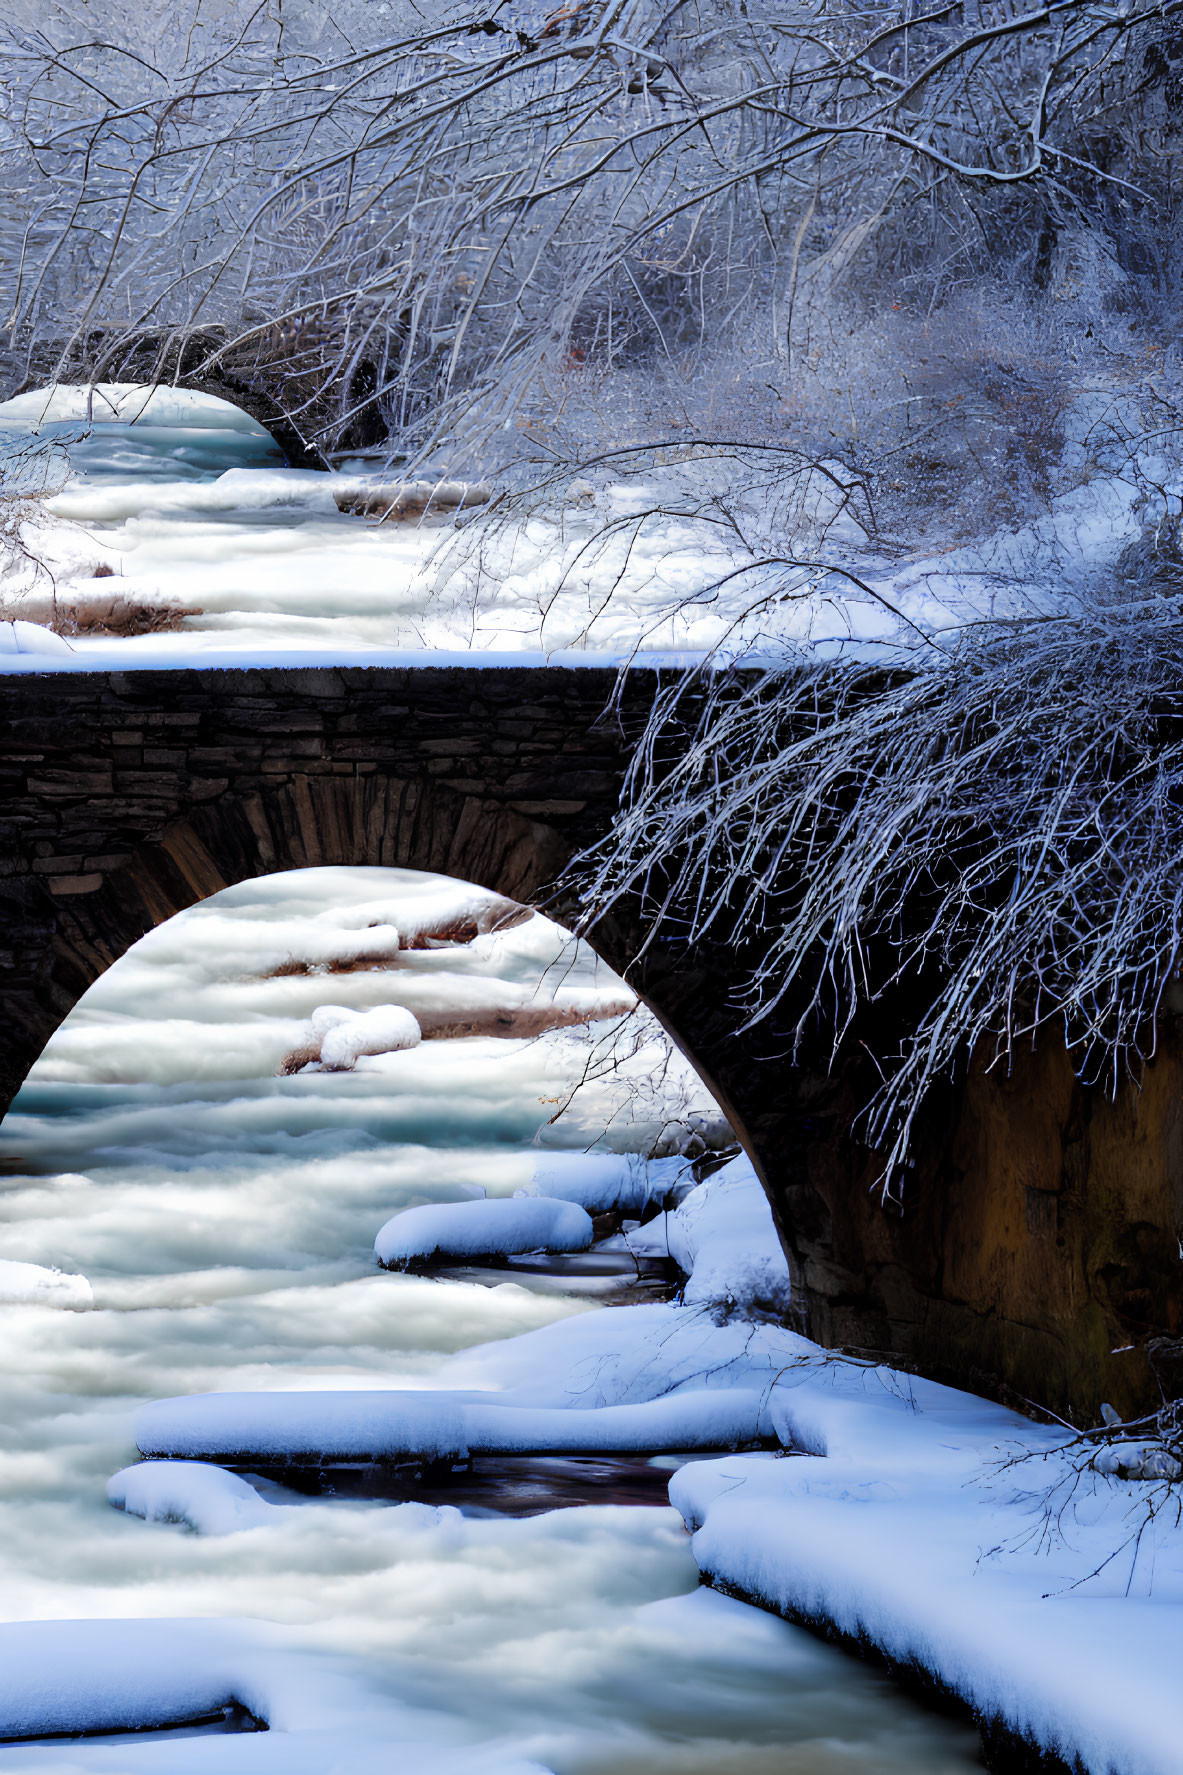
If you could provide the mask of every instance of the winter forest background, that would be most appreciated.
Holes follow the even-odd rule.
[[[589,3],[443,7],[351,0],[337,8],[272,0],[263,5],[186,4],[151,18],[118,6],[10,6],[5,34],[3,273],[9,376],[146,371],[226,380],[273,402],[314,458],[376,444],[413,465],[432,460],[454,474],[573,465],[610,450],[732,443],[805,460],[832,458],[861,521],[885,544],[945,543],[1039,513],[1056,490],[1172,423],[1178,369],[1171,317],[1177,271],[1175,154],[1183,39],[1171,5],[916,6]]]

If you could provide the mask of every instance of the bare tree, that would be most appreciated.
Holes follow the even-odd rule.
[[[812,349],[835,289],[852,278],[930,307],[967,275],[1006,263],[1045,283],[1059,243],[1083,232],[1115,267],[1164,274],[1178,80],[1177,0],[1098,5],[1095,0],[949,0],[892,11],[847,0],[755,6],[748,0],[579,0],[554,10],[517,5],[296,8],[287,0],[230,0],[218,8],[169,9],[148,25],[142,11],[106,9],[100,32],[83,10],[59,3],[2,33],[8,82],[0,127],[7,327],[28,364],[52,342],[51,373],[112,374],[136,344],[157,375],[228,373],[268,388],[304,439],[323,452],[368,436],[379,414],[398,451],[488,456],[493,440],[548,402],[547,379],[566,364],[615,363],[632,349],[672,363],[698,340],[759,326],[777,363]]]

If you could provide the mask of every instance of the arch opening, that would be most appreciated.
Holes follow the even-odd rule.
[[[692,1453],[771,1445],[766,1399],[794,1346],[767,1303],[728,1295],[672,1300],[669,1270],[644,1241],[699,1234],[699,1248],[676,1262],[692,1282],[736,1212],[750,1241],[754,1201],[765,1210],[765,1264],[776,1238],[754,1177],[727,1179],[732,1132],[694,1073],[617,974],[546,916],[484,886],[401,867],[310,865],[229,884],[163,920],[98,975],[45,1047],[0,1134],[24,1170],[0,1195],[0,1303],[9,1304],[7,1386],[21,1395],[9,1416],[29,1480],[0,1498],[0,1513],[38,1503],[38,1534],[23,1541],[22,1581],[40,1596],[70,1552],[71,1682],[57,1686],[52,1720],[28,1708],[27,1738],[70,1732],[86,1706],[89,1730],[126,1731],[189,1717],[173,1698],[179,1683],[202,1688],[202,1718],[239,1705],[251,1729],[305,1730],[289,1706],[294,1658],[317,1719],[345,1743],[387,1740],[410,1703],[423,1741],[453,1743],[458,1714],[474,1742],[499,1721],[566,1743],[574,1710],[597,1757],[629,1729],[645,1769],[683,1768],[690,1705],[704,1772],[759,1775],[773,1746],[849,1728],[852,1694],[864,1709],[850,1766],[905,1727],[899,1772],[975,1767],[976,1737],[886,1692],[856,1664],[725,1598],[698,1603],[688,1543],[661,1511],[670,1474]],[[432,1251],[421,1265],[395,1260],[389,1242],[423,1219],[539,1210],[564,1217],[553,1238]],[[539,1661],[572,1608],[585,1641],[558,1700],[505,1690],[504,1673],[472,1658],[473,1636],[490,1631]],[[245,1399],[250,1448],[159,1447],[168,1414],[236,1412]],[[654,1608],[675,1614],[640,1703],[618,1669],[622,1625]],[[742,1679],[743,1731],[724,1683],[706,1681],[719,1633],[753,1623],[772,1638]],[[98,1709],[88,1699],[93,1661],[108,1642],[142,1672],[151,1651],[153,1722],[111,1682]],[[56,1652],[50,1631],[24,1649],[28,1670]],[[196,1615],[220,1615],[216,1668]],[[381,1661],[384,1698],[363,1695],[366,1668]],[[95,1492],[103,1483],[118,1515],[95,1521]],[[630,1510],[557,1511],[579,1503],[628,1503]],[[279,1623],[261,1636],[243,1614]]]
[[[13,1103],[5,1163],[63,1168],[72,1149],[51,1108],[61,1097],[82,1091],[88,1128],[92,1100],[174,1102],[188,1085],[200,1086],[182,1157],[201,1148],[200,1122],[211,1100],[235,1102],[241,1090],[271,1098],[279,1122],[305,1086],[406,1096],[399,1056],[412,1049],[453,1084],[466,1065],[491,1068],[489,1090],[497,1091],[508,1052],[532,1053],[530,1090],[510,1117],[506,1138],[563,1150],[599,1145],[652,1157],[724,1151],[736,1144],[726,1118],[652,1012],[592,948],[529,904],[452,876],[389,866],[311,866],[252,877],[214,892],[165,917],[93,977],[33,1063]],[[27,1133],[28,1106],[43,1099],[51,1106],[41,1151]],[[315,1133],[315,1105],[296,1119]],[[92,945],[81,960],[101,960]]]

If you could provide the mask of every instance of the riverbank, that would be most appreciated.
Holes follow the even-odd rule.
[[[1183,1553],[1175,1481],[1120,1478],[1109,1452],[1059,1426],[1037,1424],[985,1399],[885,1367],[832,1354],[774,1324],[764,1302],[779,1299],[783,1261],[760,1188],[746,1160],[736,1160],[631,1238],[639,1251],[668,1250],[687,1276],[678,1305],[612,1309],[455,1357],[448,1372],[458,1385],[500,1386],[503,1406],[572,1407],[572,1423],[627,1405],[650,1416],[653,1447],[669,1408],[712,1387],[760,1400],[759,1431],[775,1450],[685,1462],[671,1477],[670,1498],[691,1531],[694,1557],[704,1580],[879,1663],[931,1701],[953,1705],[976,1723],[990,1768],[1002,1774],[1072,1770],[1094,1775],[1177,1775],[1183,1707],[1176,1676],[1183,1647]]]

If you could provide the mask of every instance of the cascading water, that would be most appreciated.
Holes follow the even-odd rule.
[[[528,1181],[539,1151],[725,1145],[728,1130],[688,1067],[592,954],[538,915],[472,936],[494,897],[447,881],[390,870],[310,870],[231,889],[153,932],[94,986],[50,1044],[3,1127],[0,1258],[85,1276],[59,1299],[0,1276],[5,1437],[0,1457],[0,1596],[7,1621],[83,1622],[77,1656],[45,1641],[56,1720],[95,1656],[110,1659],[114,1687],[172,1656],[199,1672],[215,1644],[241,1707],[265,1713],[255,1694],[282,1692],[308,1715],[305,1731],[176,1736],[0,1747],[0,1769],[314,1771],[401,1768],[519,1770],[529,1758],[562,1774],[947,1775],[977,1767],[976,1736],[927,1714],[846,1656],[741,1603],[701,1589],[681,1519],[666,1505],[596,1503],[515,1519],[510,1495],[464,1493],[465,1506],[310,1496],[260,1484],[252,1493],[279,1507],[233,1532],[202,1533],[113,1511],[104,1487],[135,1458],[133,1411],[153,1397],[211,1391],[446,1387],[456,1352],[595,1311],[622,1277],[500,1270],[473,1281],[379,1271],[373,1237],[393,1212],[417,1204],[509,1195]],[[305,1057],[318,1008],[410,1007],[425,1028],[486,1027],[527,1002],[557,1026],[528,1037],[446,1034],[328,1071]],[[615,1042],[621,1067],[588,1066]],[[18,1642],[34,1671],[42,1640]]]

